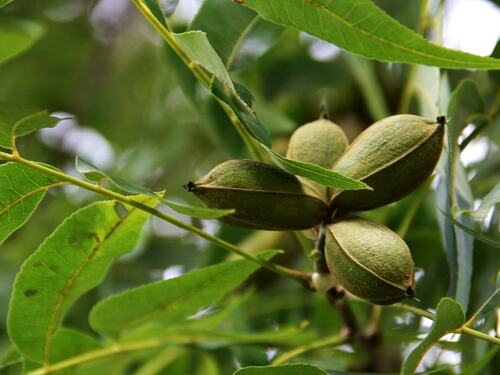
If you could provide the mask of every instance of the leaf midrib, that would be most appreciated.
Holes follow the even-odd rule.
[[[313,175],[325,178],[328,180],[336,181],[340,184],[349,185],[346,187],[333,186],[329,183],[328,186],[341,189],[348,190],[364,190],[362,189],[374,190],[366,184],[362,182],[347,176],[345,176],[338,172],[333,170],[327,170],[329,173],[318,171],[301,166],[299,163],[306,163],[296,160],[290,161],[281,155],[269,148],[261,144],[267,151],[271,152],[274,157],[278,159],[281,163],[285,164],[291,168],[294,168],[303,172],[306,172]],[[301,175],[301,177],[310,178],[307,176]],[[326,184],[315,181],[323,185],[327,185]],[[310,165],[315,166],[314,163]],[[282,169],[286,169],[282,167]]]
[[[226,273],[230,270],[224,269],[219,271],[215,274],[206,279],[200,283],[198,283],[196,288],[190,288],[190,292],[177,297],[172,300],[166,305],[159,306],[155,308],[149,312],[127,322],[119,329],[118,334],[119,338],[130,326],[135,326],[142,321],[144,321],[171,309],[173,305],[177,304],[179,301],[186,300],[198,293],[198,289],[214,281],[214,278],[218,277],[222,273]]]
[[[372,38],[382,43],[390,46],[394,48],[403,50],[410,53],[422,56],[426,58],[438,60],[449,63],[466,65],[468,65],[461,60],[452,59],[426,53],[415,49],[411,49],[403,45],[392,42],[359,27],[355,24],[348,21],[326,7],[326,6],[319,4],[314,0],[303,0],[307,3],[316,8],[324,11],[333,18],[364,35],[369,38]],[[500,63],[478,61],[474,61],[474,64],[481,65],[487,67],[495,67],[500,66]],[[469,57],[477,58],[478,56],[461,51],[457,51],[449,50],[451,51],[463,54]],[[423,40],[433,46],[435,45],[416,34],[415,37]],[[479,56],[484,59],[488,59],[489,57]],[[405,28],[407,27],[398,23],[400,25]],[[447,50],[445,47],[439,47]]]
[[[59,298],[48,322],[43,348],[44,356],[44,363],[48,362],[50,346],[50,343],[52,339],[52,334],[55,329],[57,317],[67,296],[69,291],[85,268],[93,259],[107,239],[109,239],[114,232],[137,208],[131,208],[123,217],[120,217],[113,227],[107,233],[101,241],[98,237],[97,239],[97,244],[92,249],[78,268],[68,280],[65,285],[59,293]]]
[[[51,188],[68,184],[68,182],[57,182],[59,183],[55,183],[40,187],[25,194],[20,196],[14,201],[4,206],[0,211],[0,216],[1,216],[10,209],[18,204],[22,201],[26,199],[30,196],[39,192],[50,189]]]
[[[258,22],[260,17],[256,14],[254,17],[245,28],[240,35],[235,43],[229,56],[228,57],[226,64],[226,68],[229,72],[234,62],[236,55],[240,48],[243,41],[249,34]]]

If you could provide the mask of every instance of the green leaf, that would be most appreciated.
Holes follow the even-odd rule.
[[[157,0],[158,3],[164,16],[167,17],[171,16],[175,11],[177,7],[180,0]]]
[[[42,200],[49,188],[60,186],[66,183],[54,177],[48,176],[37,171],[19,164],[13,163],[0,164],[0,245],[10,235],[27,221]]]
[[[172,48],[165,43],[164,42],[162,50],[164,59],[166,63],[167,67],[172,73],[187,99],[189,99],[193,105],[197,106],[198,100],[197,92],[196,90],[198,82],[196,78],[191,71],[183,61],[175,52]]]
[[[346,176],[334,171],[309,163],[288,159],[275,152],[269,147],[271,143],[269,132],[254,116],[240,110],[227,96],[221,88],[215,85],[213,89],[214,95],[220,99],[220,106],[236,113],[245,127],[244,131],[258,142],[265,150],[269,152],[275,163],[290,173],[308,178],[321,184],[346,190],[371,189],[369,186],[362,182]]]
[[[223,90],[216,82],[212,88],[212,92],[217,98],[221,107],[230,112],[234,112],[244,127],[242,130],[259,142],[269,147],[271,146],[271,137],[268,129],[257,119],[253,113],[249,114],[247,109],[242,109],[241,105],[236,104]],[[245,108],[249,108],[247,104]]]
[[[236,211],[233,209],[217,209],[195,206],[184,204],[179,203],[169,200],[164,199],[161,201],[178,213],[192,217],[203,219],[217,219],[234,213]]]
[[[446,170],[440,177],[436,195],[437,201],[437,208],[440,212],[437,212],[437,218],[440,228],[440,232],[442,236],[447,259],[450,276],[448,295],[455,295],[457,287],[458,270],[456,242],[455,237],[454,225],[450,220],[446,220],[444,216],[449,215],[451,218],[450,186],[449,187],[450,181],[448,172],[450,167],[448,155],[446,155],[441,159]],[[443,215],[439,215],[442,211]]]
[[[252,292],[248,291],[243,293],[232,296],[227,303],[221,303],[217,305],[218,309],[216,312],[202,316],[196,319],[188,319],[182,322],[177,323],[174,327],[165,327],[166,330],[178,329],[197,330],[216,330],[225,324],[233,315],[238,313],[238,310],[242,308],[243,303],[248,302]]]
[[[204,352],[202,355],[199,365],[197,366],[198,370],[197,375],[219,375],[221,372],[219,367],[218,362],[214,355]]]
[[[486,196],[484,196],[478,209],[474,211],[465,211],[464,213],[472,216],[476,220],[480,221],[484,220],[487,216],[491,208],[496,205],[500,204],[500,183],[499,181]]]
[[[84,160],[79,157],[75,157],[75,167],[76,171],[82,175],[86,180],[93,182],[101,182],[102,180],[109,179],[108,175],[90,163]]]
[[[145,195],[158,200],[161,200],[161,197],[148,188],[128,181],[122,178],[114,176],[110,176],[101,172],[105,176],[106,176],[114,187],[120,192],[130,195]]]
[[[164,342],[170,344],[184,345],[191,344],[204,344],[213,348],[233,345],[234,344],[253,344],[257,345],[261,344],[288,345],[292,345],[301,342],[302,338],[300,335],[304,327],[287,327],[276,330],[271,330],[258,332],[229,332],[218,330],[196,329],[178,329],[175,327],[165,327],[162,325],[151,325],[134,332],[133,336],[126,338],[125,342],[133,342],[138,339],[147,339],[160,338]]]
[[[0,0],[0,8],[8,4],[14,0]]]
[[[21,355],[18,350],[14,346],[10,346],[0,357],[0,373],[4,374],[3,373],[3,371],[8,367],[16,365],[22,363],[23,359]]]
[[[469,227],[465,225],[459,221],[455,219],[450,215],[443,211],[441,211],[443,215],[447,218],[448,221],[462,230],[480,241],[493,247],[500,248],[500,241],[490,238],[479,231]]]
[[[488,373],[484,371],[486,367],[493,360],[500,349],[500,344],[492,347],[480,358],[475,362],[465,368],[461,371],[461,375],[472,375],[483,374]]]
[[[0,65],[28,49],[44,34],[44,28],[39,24],[31,21],[21,20],[3,19],[0,23]],[[11,1],[4,2],[0,4],[0,8]]]
[[[439,114],[447,113],[447,110],[450,99],[451,93],[450,84],[447,73],[443,71],[440,75],[439,89],[437,101],[437,106]]]
[[[283,28],[275,24],[264,21],[253,11],[226,0],[205,0],[192,22],[190,26],[190,30],[200,30],[205,32],[209,41],[222,60],[228,70],[240,69],[253,63],[261,56],[276,42],[283,32]]]
[[[445,112],[440,112],[438,108],[438,104],[440,100],[442,80],[440,79],[441,73],[439,68],[418,65],[415,70],[415,75],[413,83],[414,91],[419,103],[419,114],[425,118],[435,118]]]
[[[14,0],[0,0],[0,8],[8,4]]]
[[[178,34],[172,34],[181,48],[190,58],[196,64],[198,64],[213,75],[218,80],[212,83],[212,93],[222,101],[221,105],[230,107],[238,116],[248,132],[261,142],[270,145],[270,137],[267,130],[256,118],[254,112],[246,102],[242,99],[237,91],[231,78],[223,62],[209,42],[205,33],[198,31],[189,31]]]
[[[286,365],[274,366],[255,366],[245,367],[240,369],[233,373],[233,375],[329,375],[326,371],[319,368],[315,366],[306,364],[284,364]]]
[[[210,44],[205,33],[200,31],[186,31],[188,32],[173,34],[177,42],[185,53],[197,64],[201,66],[216,77],[225,87],[234,93],[236,92],[231,78],[224,65],[221,59]]]
[[[204,97],[200,106],[201,116],[203,120],[204,129],[207,133],[214,145],[222,150],[232,158],[236,159],[240,159],[247,156],[244,142],[222,107],[219,103],[219,99],[212,95]]]
[[[61,120],[50,116],[46,110],[38,111],[32,108],[27,108],[14,104],[3,102],[0,101],[0,148],[12,149],[13,145],[13,141],[17,137],[24,136],[39,129],[49,127],[53,127],[58,124]]]
[[[197,86],[197,80],[193,73],[169,46],[165,43],[163,47],[164,55],[169,70],[171,70],[186,97],[194,107],[201,111],[202,127],[213,142],[231,156],[235,158],[241,158],[245,156],[245,146],[239,134],[219,103],[219,99],[214,95],[198,95]]]
[[[89,318],[91,326],[98,332],[108,336],[117,337],[128,331],[148,323],[156,323],[171,324],[182,320],[195,313],[200,309],[216,302],[241,283],[252,273],[258,269],[259,265],[247,260],[238,260],[238,261],[222,263],[195,271],[170,280],[161,281],[142,286],[108,298],[97,304],[92,310]],[[272,257],[276,252],[267,253],[266,259]]]
[[[463,80],[453,92],[448,105],[447,114],[449,120],[446,130],[445,152],[437,168],[441,171],[441,179],[438,186],[438,209],[442,211],[446,217],[453,217],[452,213],[457,210],[470,210],[473,206],[473,198],[469,183],[463,166],[459,158],[458,138],[464,126],[482,114],[484,106],[482,99],[475,84],[469,80]],[[450,270],[450,286],[448,294],[454,296],[466,311],[469,302],[472,276],[474,242],[470,232],[462,229],[474,224],[470,218],[462,217],[457,220],[462,225],[455,225],[449,220],[444,220],[438,213],[438,218],[445,243],[445,247]]]
[[[188,353],[188,348],[169,346],[164,349],[156,354],[149,360],[145,362],[142,366],[135,370],[135,375],[154,375],[161,374],[162,370],[180,357]]]
[[[7,364],[4,366],[0,364],[0,373],[3,375],[20,375],[25,374],[25,372],[23,368],[24,366],[24,361],[21,357],[17,360]]]
[[[489,74],[491,80],[494,87],[499,88],[500,86],[500,71],[496,70],[497,71],[490,71]],[[491,57],[493,57],[499,59],[500,57],[500,38],[497,42],[495,47],[491,55]]]
[[[132,250],[138,240],[144,224],[150,214],[132,207],[123,206],[113,201],[105,201],[92,204],[75,212],[62,223],[25,262],[16,278],[9,308],[7,327],[10,338],[22,354],[34,361],[41,362],[51,357],[50,348],[55,333],[66,312],[80,296],[100,283],[116,257]],[[136,200],[148,205],[155,205],[155,201],[149,197],[136,197]]]
[[[257,97],[254,102],[254,108],[260,121],[269,129],[271,135],[276,136],[288,136],[295,130],[296,126],[295,122],[282,112],[264,99]]]
[[[130,371],[130,369],[135,369],[137,364],[141,363],[145,358],[149,358],[154,353],[155,349],[133,350],[106,356],[100,359],[93,361],[88,361],[77,366],[71,374],[74,375],[112,375],[135,374],[135,371]],[[109,350],[109,347],[105,347],[101,350]],[[89,353],[89,355],[94,355],[95,351]],[[73,369],[69,368],[67,369],[71,371]],[[56,371],[55,374],[60,375]]]
[[[448,105],[448,119],[447,127],[450,133],[450,136],[454,142],[457,140],[464,127],[485,113],[485,108],[484,103],[477,86],[473,80],[466,79],[461,81],[457,87],[453,92]]]
[[[457,220],[461,225],[454,225],[454,230],[456,242],[457,260],[457,286],[455,298],[462,306],[466,313],[469,304],[470,298],[473,269],[474,240],[470,233],[462,228],[474,225],[474,221],[470,218],[462,217]],[[469,209],[473,207],[473,198],[469,182],[468,182],[465,169],[458,157],[456,161],[454,185],[455,183],[456,207],[459,209]]]
[[[259,141],[270,147],[271,141],[268,130],[258,121],[252,108],[244,100],[239,94],[222,60],[210,43],[205,33],[200,31],[188,31],[183,33],[170,33],[175,40],[179,50],[178,52],[189,58],[193,65],[198,65],[215,77],[210,83],[210,88],[212,93],[220,102],[221,106],[225,109],[229,109],[230,116],[236,115],[245,128],[237,131],[245,130]],[[196,101],[194,97],[195,93],[195,88],[194,81],[186,79],[186,69],[175,69],[181,74],[183,90],[192,101]],[[171,53],[167,53],[167,56],[174,66],[178,65],[176,60]],[[155,14],[149,1],[148,8]],[[187,67],[192,70],[193,66]]]
[[[136,195],[145,195],[155,199],[165,204],[175,211],[181,214],[202,219],[215,219],[232,214],[236,211],[232,209],[216,209],[183,204],[162,198],[163,193],[156,193],[145,187],[132,183],[121,178],[112,176],[100,170],[91,164],[77,157],[75,160],[75,166],[77,171],[90,181],[99,181],[108,180],[116,190],[122,193]]]
[[[77,356],[84,353],[102,348],[102,345],[94,338],[83,332],[73,329],[62,327],[57,330],[53,337],[50,354],[50,362],[53,363]],[[62,374],[59,371],[58,374]]]
[[[167,25],[165,18],[165,14],[160,3],[160,2],[164,2],[167,3],[171,0],[144,0],[144,2],[151,11],[154,16],[158,20],[165,26]],[[167,5],[169,4],[164,4]]]
[[[96,339],[89,335],[80,331],[64,327],[57,330],[53,337],[50,349],[49,363],[57,363],[81,355],[85,353],[103,348],[103,345],[99,343]],[[29,369],[31,371],[43,368],[43,365],[29,361],[31,362],[25,365],[25,370]],[[74,375],[76,371],[72,368],[68,368],[57,372],[58,375]]]
[[[318,165],[300,161],[288,159],[275,152],[269,148],[261,144],[264,149],[269,152],[274,162],[280,167],[286,171],[295,175],[298,175],[327,186],[348,190],[358,190],[365,189],[372,190],[368,185],[363,182],[341,174],[332,170],[324,168]]]
[[[137,195],[145,195],[160,201],[161,197],[148,188],[137,184],[132,183],[121,178],[109,175],[88,162],[76,156],[75,161],[75,167],[77,171],[89,181],[100,182],[107,179],[115,189],[124,194]]]
[[[413,351],[409,354],[404,363],[401,372],[402,375],[413,375],[422,359],[427,352],[433,346],[445,335],[454,331],[462,327],[465,320],[464,312],[460,304],[450,298],[445,297],[441,299],[437,306],[436,316],[432,326],[427,335]]]
[[[482,57],[441,47],[430,42],[392,18],[370,0],[277,0],[273,1],[263,0],[245,0],[243,4],[258,12],[265,19],[283,25],[295,28],[332,43],[353,53],[375,60],[422,64],[445,68],[500,69],[500,60],[488,57]]]
[[[346,59],[356,81],[359,86],[364,98],[372,119],[376,121],[389,116],[390,114],[385,98],[374,68],[374,63],[368,60],[352,55],[345,55]]]
[[[500,271],[497,276],[496,289],[486,300],[467,322],[468,323],[478,322],[489,317],[491,313],[495,311],[500,305]]]

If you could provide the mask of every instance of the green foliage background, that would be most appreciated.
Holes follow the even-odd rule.
[[[17,145],[22,156],[48,164],[75,175],[74,156],[90,159],[97,150],[82,151],[61,130],[71,122],[99,133],[113,149],[113,160],[94,159],[108,173],[159,192],[165,190],[167,199],[194,205],[199,204],[181,185],[200,176],[224,160],[252,156],[217,101],[195,79],[179,58],[163,43],[130,1],[113,18],[102,17],[101,2],[53,0],[15,1],[0,9],[0,100],[17,105],[60,113],[69,118],[55,127],[18,140]],[[445,70],[440,78],[437,68],[370,60],[342,51],[332,61],[314,61],[309,52],[310,42],[293,29],[265,22],[248,9],[231,11],[232,19],[216,12],[225,6],[238,7],[228,1],[207,1],[191,26],[174,13],[168,23],[175,32],[203,29],[228,68],[234,82],[242,83],[254,96],[254,108],[271,135],[273,150],[285,155],[287,139],[296,127],[319,117],[322,102],[327,102],[332,121],[342,126],[350,140],[376,120],[398,112],[407,81],[413,80],[415,89],[404,112],[433,116],[447,113],[448,102],[442,93],[431,106],[426,98],[436,98],[435,81],[447,77],[451,93],[467,78],[463,91],[455,91],[449,135],[450,144],[455,143],[468,122],[489,122],[477,137],[489,144],[485,158],[451,175],[440,169],[441,187],[446,178],[456,179],[455,188],[470,200],[456,209],[471,210],[470,203],[484,198],[497,184],[500,173],[500,118],[498,114],[499,89],[498,70]],[[197,326],[181,319],[160,319],[162,328],[171,340],[158,347],[103,359],[75,369],[76,373],[141,374],[231,374],[240,366],[269,366],[268,354],[278,349],[278,353],[337,334],[343,325],[340,315],[318,294],[313,294],[292,281],[261,270],[223,300],[214,296],[186,308],[186,316],[206,306],[218,312]],[[482,212],[456,219],[490,242],[464,237],[457,240],[452,250],[442,235],[450,224],[435,206],[454,216],[440,190],[421,188],[398,203],[362,214],[397,231],[410,219],[405,238],[413,254],[418,273],[417,291],[420,302],[408,302],[422,309],[434,308],[446,294],[464,304],[468,319],[495,290],[500,261],[498,250],[499,232],[498,189]],[[235,258],[224,249],[156,219],[148,221],[134,250],[114,261],[100,286],[85,292],[69,309],[53,342],[69,352],[53,358],[56,362],[105,345],[89,324],[88,316],[93,306],[104,298],[127,289],[160,280],[165,269],[178,264],[187,272]],[[67,186],[51,189],[27,223],[0,246],[0,353],[11,348],[6,325],[14,279],[24,261],[72,212],[103,197],[81,189]],[[422,340],[416,336],[429,330],[420,316],[391,307],[382,309],[380,328],[384,340],[375,353],[359,347],[325,348],[303,354],[295,360],[333,371],[399,372],[404,354]],[[273,256],[273,261],[310,272],[311,264],[293,233],[256,232],[173,213],[184,220],[236,245],[252,255],[267,249],[283,249],[284,253]],[[462,373],[494,374],[500,365],[497,345],[462,334],[458,341],[443,341],[436,351],[444,358],[451,351],[462,355],[451,367],[447,361],[426,362],[428,370],[440,368],[440,373]],[[390,15],[414,31],[419,31],[420,0],[374,2]],[[247,51],[228,52],[232,37],[243,24],[255,22],[254,40],[266,49],[262,55]],[[299,28],[335,43],[334,31],[315,30],[315,23],[295,25],[280,13],[266,13],[267,1],[251,0],[247,5],[271,20]],[[0,373],[17,373],[39,366],[8,355],[0,361]],[[498,323],[494,313],[497,295],[476,328],[483,332],[494,332]],[[368,324],[373,307],[359,300],[349,301],[362,327]],[[475,59],[444,54],[463,62],[455,67],[474,67]],[[151,337],[151,327],[145,326],[128,338]],[[322,373],[320,369],[286,369],[284,373]],[[493,205],[493,216],[480,226],[477,218],[482,219]],[[235,278],[226,289],[231,290],[243,281]],[[248,99],[238,84],[235,89],[244,101]],[[224,25],[227,35],[219,34],[218,21]],[[24,51],[19,55],[8,48],[17,46]],[[224,75],[205,65],[205,72]],[[168,329],[184,329],[183,333],[170,334]],[[464,272],[471,272],[471,281],[463,280]],[[79,342],[73,353],[67,343]],[[453,289],[470,290],[465,297]],[[205,288],[206,284],[193,282],[195,288]],[[267,161],[272,163],[270,155],[261,151]],[[237,374],[254,374],[250,368]],[[13,55],[2,63],[2,56]],[[377,60],[392,60],[390,55]]]

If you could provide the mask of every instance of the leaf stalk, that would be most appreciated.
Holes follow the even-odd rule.
[[[144,204],[133,199],[133,197],[124,195],[105,188],[100,185],[96,185],[67,174],[63,172],[24,158],[20,156],[7,153],[0,151],[0,159],[15,162],[49,175],[56,177],[62,180],[85,189],[111,198],[122,203],[132,206],[149,213],[154,216],[198,236],[246,259],[259,264],[270,271],[295,280],[305,285],[309,285],[309,279],[308,275],[300,271],[288,268],[259,258],[240,249],[236,246],[217,237],[209,234],[198,228],[182,221],[153,207]]]
[[[132,0],[136,7],[151,25],[181,59],[199,81],[209,90],[211,90],[212,83],[212,79],[206,72],[199,63],[191,59],[191,58],[182,48],[176,40],[173,33],[166,28],[152,13],[142,0]],[[231,122],[254,158],[263,162],[263,158],[254,142],[233,110],[226,105],[222,105],[222,101],[218,98],[218,102],[224,111],[228,116]]]

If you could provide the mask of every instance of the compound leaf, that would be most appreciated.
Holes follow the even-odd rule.
[[[467,322],[467,325],[475,323],[480,323],[484,319],[488,318],[492,312],[496,310],[500,305],[500,272],[497,277],[496,288],[494,291],[485,301]]]
[[[460,328],[464,325],[465,320],[465,316],[461,305],[452,299],[447,297],[441,299],[437,306],[436,316],[433,324],[427,335],[413,351],[409,354],[404,363],[401,372],[402,375],[409,375],[414,374],[421,360],[428,350],[440,340],[443,336]]]
[[[5,102],[0,102],[0,148],[12,149],[16,138],[33,132],[40,128],[53,127],[58,124],[61,120],[57,118],[49,116],[49,113],[45,110],[37,110],[32,108],[28,108]],[[0,44],[1,42],[1,35],[0,37]]]
[[[368,185],[363,182],[341,174],[335,171],[321,167],[322,166],[301,161],[288,159],[267,147],[263,146],[270,154],[274,162],[283,169],[292,174],[302,176],[326,186],[334,187],[346,190],[354,190],[367,189],[372,190]]]
[[[0,166],[0,244],[10,235],[27,221],[43,198],[49,188],[64,185],[64,182],[54,177],[46,175],[37,171],[19,164],[13,163],[7,163]]]
[[[7,327],[10,338],[22,354],[31,360],[38,362],[46,361],[51,357],[50,348],[54,335],[65,314],[74,302],[83,294],[100,283],[115,258],[133,249],[138,239],[149,214],[133,207],[123,206],[113,200],[94,203],[75,212],[64,221],[25,262],[16,278],[8,315]],[[147,205],[157,204],[152,198],[142,196],[135,199]]]
[[[88,162],[84,161],[79,158],[75,158],[75,164],[77,171],[89,181],[99,181],[108,180],[115,190],[125,194],[140,194],[148,196],[161,202],[180,214],[202,219],[217,219],[231,214],[235,212],[234,209],[219,209],[194,206],[182,203],[178,203],[162,197],[163,193],[156,193],[146,187],[133,183],[118,177],[112,176],[100,170]]]
[[[13,1],[14,0],[0,0],[0,8],[4,6]]]
[[[117,337],[124,333],[145,324],[158,322],[169,324],[182,320],[195,313],[202,308],[215,303],[230,291],[240,284],[252,273],[258,269],[259,265],[247,260],[239,260],[219,264],[194,271],[176,278],[152,283],[112,296],[98,303],[93,309],[90,315],[90,323],[93,328],[100,333],[108,336]],[[276,254],[276,251],[265,254],[267,259]]]
[[[190,26],[190,30],[201,30],[205,32],[209,41],[220,57],[228,70],[240,69],[251,64],[261,56],[276,42],[283,32],[283,28],[275,24],[265,21],[256,13],[248,8],[240,6],[232,2],[224,0],[205,0]]]
[[[253,366],[242,368],[233,373],[233,375],[327,375],[328,373],[324,370],[312,365],[306,364],[302,364],[298,363],[296,364],[288,364],[277,366]]]
[[[30,48],[44,33],[44,28],[39,24],[31,21],[21,20],[3,20],[0,24],[0,64],[12,58]],[[0,0],[0,8],[10,2],[9,0]]]
[[[392,18],[370,0],[276,0],[272,1],[264,0],[244,0],[242,4],[256,11],[265,19],[285,26],[289,26],[305,32],[359,55],[372,59],[387,61],[422,64],[446,68],[481,69],[500,69],[500,59],[479,56],[442,47],[430,42]]]

